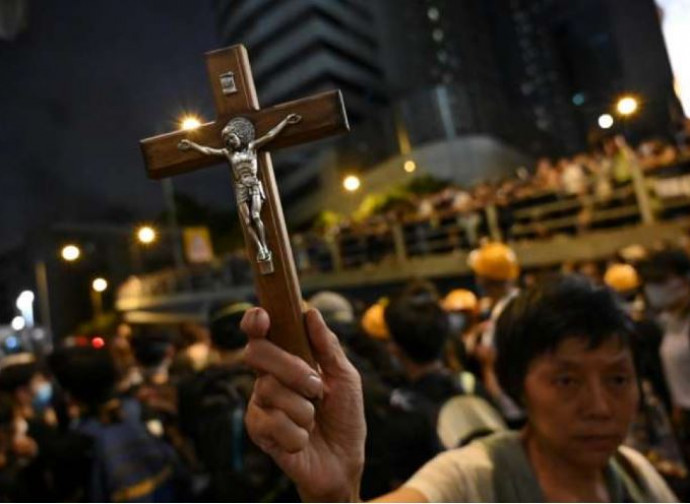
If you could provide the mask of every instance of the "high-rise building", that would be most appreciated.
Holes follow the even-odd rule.
[[[359,172],[430,143],[462,137],[483,136],[492,138],[500,151],[504,146],[532,155],[569,155],[586,149],[593,133],[600,133],[596,120],[601,113],[610,112],[616,98],[625,92],[637,93],[644,101],[640,112],[625,130],[646,134],[663,132],[667,125],[671,76],[653,0],[408,0],[216,0],[223,41],[229,44],[243,42],[249,49],[260,99],[266,104],[287,100],[327,88],[343,89],[354,132],[341,142],[330,163]],[[288,203],[318,189],[320,168],[300,150],[291,158],[281,156],[276,163],[283,193]]]
[[[298,98],[317,91],[340,88],[346,97],[350,117],[356,122],[369,114],[373,105],[379,104],[384,93],[378,59],[375,28],[366,2],[359,0],[337,1],[307,0],[217,0],[217,10],[219,14],[221,39],[227,44],[242,43],[249,49],[253,73],[260,100],[267,105]]]
[[[671,110],[679,105],[673,90],[673,76],[662,32],[658,9],[654,0],[627,0],[623,2],[612,0],[602,0],[609,13],[610,26],[609,30],[613,50],[617,56],[620,84],[619,93],[632,93],[638,96],[642,105],[639,112],[630,123],[629,128],[639,138],[653,135],[670,134]],[[581,21],[589,21],[589,18],[581,18]],[[592,0],[586,2],[592,4]]]
[[[522,111],[511,102],[503,84],[503,69],[495,49],[492,28],[493,19],[488,14],[485,2],[477,0],[435,0],[415,1],[381,0],[372,4],[375,14],[387,89],[392,99],[397,100],[434,87],[442,86],[447,94],[455,135],[483,133],[495,136],[521,149],[539,151],[540,145],[533,145],[539,136]]]
[[[583,149],[585,136],[578,124],[575,106],[580,103],[581,97],[573,95],[570,90],[568,70],[561,56],[560,47],[550,27],[556,6],[555,0],[484,0],[483,5],[488,17],[504,88],[510,100],[510,106],[519,110],[522,116],[544,134],[550,137],[550,149],[543,149],[542,153],[572,153]]]
[[[260,102],[265,106],[295,99],[325,90],[342,89],[351,124],[362,121],[384,102],[385,94],[377,50],[376,30],[367,2],[360,0],[333,1],[315,0],[216,0],[220,38],[225,45],[241,43],[247,47]],[[305,177],[299,170],[310,158],[310,148],[301,148],[295,151],[276,153],[276,167],[284,197],[289,199],[313,186],[317,180],[316,175]]]
[[[9,40],[15,39],[27,26],[29,10],[29,4],[28,0],[4,0],[0,5],[0,39]]]
[[[669,109],[678,104],[673,99],[672,76],[654,0],[627,0],[623,2],[616,0],[548,0],[544,5],[543,23],[555,45],[559,65],[563,72],[564,83],[577,116],[579,131],[591,137],[598,130],[597,119],[601,113],[614,113],[616,99],[625,94],[635,94],[641,102],[640,111],[621,128],[636,139],[654,135],[668,134],[670,122]]]

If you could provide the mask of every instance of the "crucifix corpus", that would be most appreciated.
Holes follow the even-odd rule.
[[[217,119],[192,130],[181,130],[142,140],[141,145],[149,178],[158,179],[188,172],[224,161],[230,165],[234,182],[236,199],[260,305],[267,310],[271,319],[269,338],[284,349],[314,364],[303,320],[301,293],[270,156],[263,148],[277,149],[296,145],[347,132],[349,128],[341,93],[336,90],[262,109],[259,105],[246,49],[241,45],[206,53],[207,69],[212,85],[217,115]]]

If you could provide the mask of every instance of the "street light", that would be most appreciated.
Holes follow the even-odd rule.
[[[12,319],[11,324],[11,326],[14,331],[19,331],[23,330],[26,326],[26,322],[24,318],[21,316],[16,316]]]
[[[92,283],[92,287],[94,291],[100,293],[104,292],[107,288],[108,287],[108,283],[104,278],[100,277],[95,279],[94,279]]]
[[[201,122],[199,118],[193,115],[188,115],[181,118],[180,123],[181,129],[186,130],[191,130],[199,128],[201,126]]]
[[[353,175],[348,175],[343,181],[343,185],[344,189],[350,192],[353,192],[359,189],[361,185],[361,181],[357,176]]]
[[[614,122],[614,121],[613,117],[609,114],[603,114],[599,116],[598,121],[599,126],[603,129],[609,129],[613,126]]]
[[[24,290],[26,291],[21,292],[16,301],[16,307],[21,312],[22,318],[25,322],[28,327],[33,327],[34,323],[33,303],[35,299],[35,296],[33,292],[29,290]]]
[[[79,247],[72,244],[64,246],[61,250],[61,256],[65,261],[72,262],[77,260],[81,255],[81,251]]]
[[[629,116],[633,114],[638,110],[639,104],[637,100],[632,96],[624,96],[619,99],[617,103],[616,108],[619,114],[623,116]]]
[[[138,229],[137,234],[137,238],[140,243],[147,245],[152,243],[156,240],[157,236],[156,230],[150,226],[143,226]]]
[[[91,299],[94,318],[99,319],[103,313],[103,302],[102,293],[108,288],[108,283],[103,277],[99,277],[93,280],[92,285]]]
[[[416,165],[414,161],[412,160],[407,160],[404,164],[404,168],[405,172],[409,173],[413,173],[416,169]]]

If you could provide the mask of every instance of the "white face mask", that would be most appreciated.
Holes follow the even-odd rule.
[[[645,286],[645,294],[652,308],[663,311],[671,308],[690,297],[690,291],[687,282],[683,279],[678,277],[674,277],[663,283],[650,283]]]
[[[452,334],[458,334],[463,332],[467,324],[467,316],[463,313],[456,312],[448,314],[449,328]]]

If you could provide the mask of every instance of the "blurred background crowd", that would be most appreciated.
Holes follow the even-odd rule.
[[[100,333],[68,337],[42,357],[17,345],[0,360],[0,490],[3,500],[110,501],[176,500],[197,501],[290,501],[298,498],[290,482],[247,437],[242,420],[255,376],[241,363],[246,339],[238,324],[250,304],[241,300],[213,306],[207,324],[135,325],[119,322]],[[524,287],[549,280],[557,273],[576,274],[614,290],[637,327],[635,345],[641,399],[639,413],[625,443],[641,451],[666,479],[682,499],[688,497],[688,465],[690,453],[690,256],[676,243],[629,247],[607,260],[563,264],[558,267],[523,271],[512,248],[502,243],[486,241],[468,255],[473,277],[472,287],[443,290],[429,280],[414,280],[371,305],[329,290],[316,293],[304,305],[319,309],[362,375],[368,431],[362,498],[372,497],[394,489],[440,451],[464,445],[481,436],[524,424],[523,412],[498,386],[493,327],[504,306]]]

